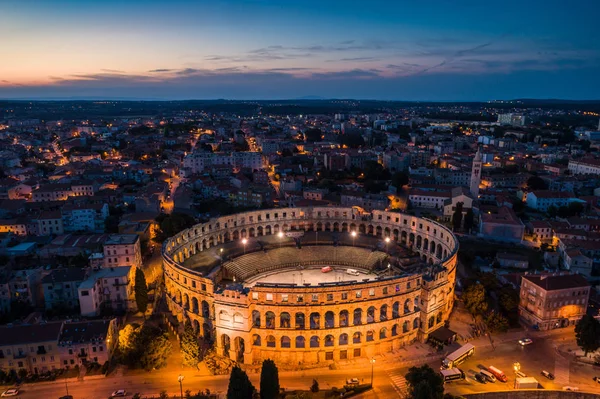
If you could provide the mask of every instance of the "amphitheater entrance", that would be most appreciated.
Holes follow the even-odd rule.
[[[228,357],[229,357],[230,349],[231,345],[230,338],[228,335],[224,334],[221,337],[221,345],[223,352],[223,356]]]
[[[240,337],[236,337],[234,340],[234,345],[236,357],[236,361],[241,364],[244,363],[244,359],[245,345],[244,339]]]
[[[206,341],[210,341],[212,337],[211,336],[211,329],[208,323],[203,323],[202,328],[203,337]]]

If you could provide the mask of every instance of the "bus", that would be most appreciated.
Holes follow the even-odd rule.
[[[444,359],[442,361],[442,369],[450,369],[455,367],[460,364],[472,355],[473,355],[475,348],[472,344],[468,343],[458,349],[454,352],[450,354]]]
[[[440,371],[440,373],[443,379],[444,383],[447,382],[455,380],[460,380],[465,379],[465,375],[463,371],[457,368],[452,368],[450,369],[445,369]]]
[[[488,368],[489,372],[493,374],[497,379],[503,382],[507,382],[508,379],[507,378],[505,374],[500,370],[493,366],[489,366]]]

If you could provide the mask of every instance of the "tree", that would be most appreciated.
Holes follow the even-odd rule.
[[[495,332],[507,332],[509,325],[508,320],[501,314],[497,312],[493,311],[486,316],[485,321],[486,325],[490,331]]]
[[[463,208],[463,204],[462,202],[458,202],[455,207],[455,211],[452,217],[452,224],[455,231],[459,230],[461,226],[463,217],[463,212],[462,214]]]
[[[407,174],[403,172],[396,172],[392,177],[392,185],[398,190],[402,189],[403,186],[408,184],[409,182],[409,178]]]
[[[358,132],[350,132],[352,133],[343,134],[339,136],[339,138],[340,144],[345,145],[350,148],[357,148],[361,147],[365,145],[364,139],[360,133]]]
[[[575,333],[578,346],[585,352],[585,357],[590,352],[596,351],[600,346],[600,322],[590,315],[586,314],[582,318],[577,324],[575,329]]]
[[[527,186],[532,190],[546,190],[548,187],[545,181],[541,178],[537,176],[531,176],[527,181]]]
[[[260,399],[275,399],[279,398],[280,389],[278,373],[278,369],[274,361],[270,359],[267,359],[263,361],[261,372],[260,383]]]
[[[138,333],[139,325],[135,324],[127,324],[124,328],[119,331],[118,336],[118,347],[120,352],[122,356],[128,356],[135,348],[135,340]]]
[[[305,140],[305,141],[310,142],[318,142],[322,141],[322,133],[320,129],[318,128],[312,128],[310,129],[309,129],[304,132]]]
[[[181,340],[181,350],[183,354],[184,359],[184,363],[189,366],[197,367],[200,357],[200,347],[195,333],[191,323],[188,319],[184,325],[184,331]]]
[[[146,281],[145,275],[142,269],[138,267],[135,274],[135,284],[134,288],[135,294],[135,299],[138,311],[142,313],[145,320],[145,313],[147,309],[149,300],[148,299],[148,289]]]
[[[582,203],[578,202],[570,202],[568,206],[568,211],[570,216],[579,216],[584,210],[584,206]]]
[[[440,374],[434,370],[428,365],[424,365],[419,367],[414,366],[410,368],[405,377],[409,387],[409,395],[411,398],[430,399],[440,399],[443,397],[444,387],[444,381]],[[423,386],[424,384],[427,388]]]
[[[320,390],[318,381],[315,379],[313,379],[313,381],[311,385],[310,390],[312,393],[316,393]]]
[[[136,344],[136,348],[139,355],[139,364],[144,370],[149,371],[161,368],[166,366],[166,361],[171,352],[172,345],[168,338],[167,334],[163,332],[160,328],[144,324],[141,329]]]
[[[482,314],[487,310],[488,306],[485,295],[485,289],[483,285],[479,283],[471,285],[467,287],[465,291],[462,295],[462,299],[465,305],[465,308],[473,315]]]
[[[229,383],[227,393],[227,399],[248,399],[253,397],[255,390],[255,388],[250,381],[246,373],[238,366],[234,366],[231,371]]]
[[[195,219],[189,215],[175,212],[169,215],[162,214],[157,217],[156,220],[159,224],[159,228],[154,241],[161,242],[183,230],[184,230],[195,225],[196,223]]]
[[[470,232],[473,227],[474,221],[474,214],[472,208],[469,208],[466,213],[464,219],[464,228],[466,232]]]
[[[549,217],[553,218],[557,216],[558,212],[558,208],[556,206],[552,205],[548,208],[547,212],[549,216]]]

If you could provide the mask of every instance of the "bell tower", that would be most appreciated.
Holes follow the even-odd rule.
[[[481,179],[482,158],[481,151],[481,147],[478,147],[477,152],[473,161],[471,177],[470,184],[470,191],[473,196],[473,200],[477,200],[479,193],[479,186]]]

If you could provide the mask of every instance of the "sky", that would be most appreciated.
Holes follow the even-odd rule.
[[[440,0],[192,0],[146,1],[128,0],[0,0],[0,98],[29,99],[52,98],[141,99],[293,99],[306,97],[435,101],[476,101],[525,98],[600,99],[600,0],[506,0],[502,1]]]

